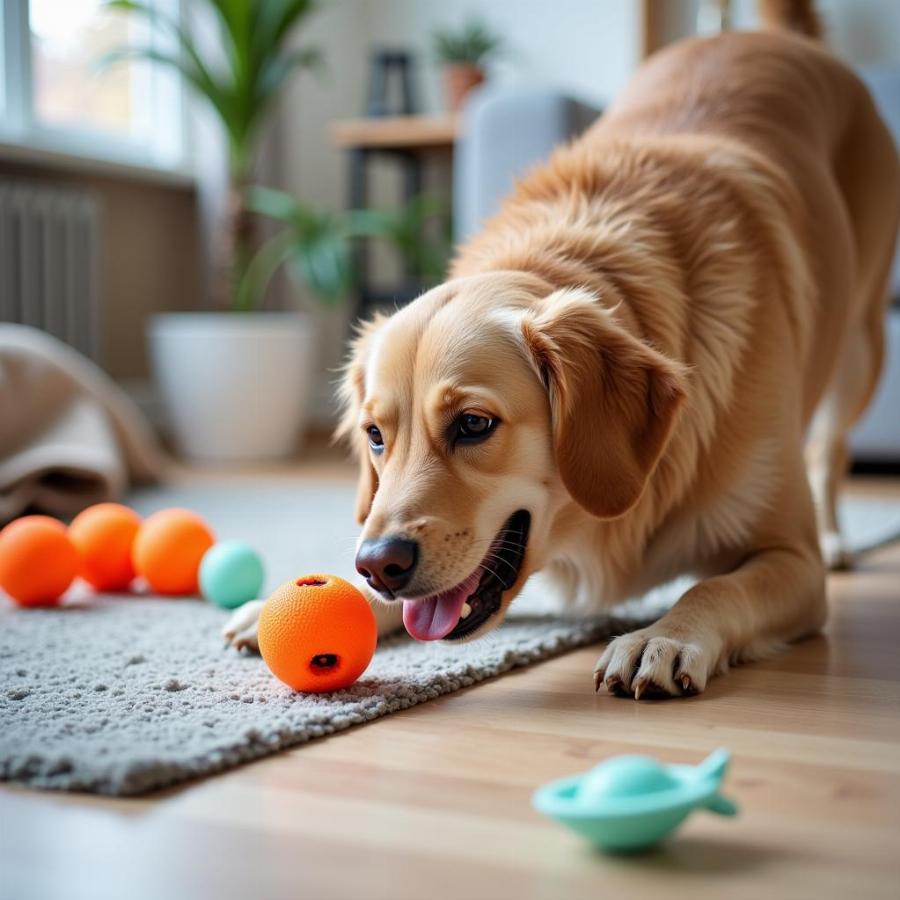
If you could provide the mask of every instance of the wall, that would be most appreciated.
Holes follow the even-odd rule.
[[[123,381],[147,379],[149,373],[144,326],[146,319],[155,312],[196,307],[200,296],[199,252],[195,193],[189,186],[146,181],[113,174],[92,173],[25,162],[0,159],[0,176],[21,177],[86,189],[96,194],[101,202],[100,315],[102,361],[113,377]]]
[[[321,47],[329,69],[321,80],[307,73],[294,80],[281,106],[282,182],[310,203],[332,206],[342,204],[345,191],[343,159],[330,148],[327,134],[328,122],[338,118],[363,114],[369,67],[368,54],[373,46],[410,47],[417,53],[417,72],[423,111],[434,112],[442,110],[438,68],[432,61],[430,36],[435,27],[459,24],[476,13],[503,35],[507,51],[492,73],[499,82],[552,83],[596,103],[609,99],[625,82],[637,59],[637,17],[639,5],[631,0],[568,0],[563,4],[552,4],[542,0],[440,0],[335,0],[306,25],[297,44]]]
[[[434,113],[443,109],[438,68],[432,61],[430,34],[438,26],[456,25],[476,13],[503,35],[507,51],[491,75],[503,83],[522,82],[551,83],[595,103],[610,99],[625,82],[637,59],[637,17],[639,4],[630,0],[568,0],[562,5],[539,0],[440,0],[334,0],[305,26],[297,44],[321,47],[329,69],[321,80],[307,73],[294,80],[282,103],[280,182],[307,202],[333,208],[343,205],[345,194],[345,160],[328,145],[328,123],[335,119],[363,114],[369,70],[368,54],[373,46],[410,47],[416,52],[422,111]]]
[[[530,82],[552,84],[596,104],[610,99],[627,79],[637,60],[640,4],[630,0],[566,0],[558,4],[543,0],[444,0],[440,3],[417,0],[367,0],[368,16],[367,26],[370,43],[412,47],[418,54],[424,106],[428,111],[442,108],[438,67],[434,64],[431,35],[436,28],[457,27],[473,17],[481,19],[503,37],[504,50],[491,70],[498,82]]]

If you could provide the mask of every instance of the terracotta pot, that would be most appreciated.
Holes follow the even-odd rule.
[[[445,98],[450,112],[458,112],[467,94],[485,80],[485,71],[477,66],[469,64],[451,64],[445,66],[443,74]]]

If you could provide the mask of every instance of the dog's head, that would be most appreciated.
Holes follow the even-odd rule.
[[[362,525],[356,565],[375,593],[388,600],[403,599],[406,630],[419,639],[464,639],[484,632],[498,624],[530,573],[544,565],[551,555],[549,541],[555,519],[574,504],[598,518],[621,517],[638,501],[668,440],[684,396],[680,368],[627,333],[590,293],[580,290],[550,292],[540,280],[520,273],[501,272],[451,281],[431,291],[391,317],[369,323],[355,342],[343,385],[346,412],[339,431],[350,439],[361,458],[357,516]]]

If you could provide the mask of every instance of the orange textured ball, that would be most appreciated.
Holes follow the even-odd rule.
[[[165,595],[183,595],[198,593],[198,570],[203,556],[214,542],[214,535],[201,517],[188,510],[174,508],[159,511],[148,517],[142,524],[135,538],[132,551],[132,559],[136,573],[145,578],[153,592]]]
[[[98,591],[125,591],[135,576],[135,571],[132,559],[132,545],[142,522],[137,513],[127,507],[113,503],[102,503],[90,507],[75,517],[69,527],[69,535],[81,557],[80,576]]]
[[[349,687],[365,671],[374,653],[377,639],[377,628],[374,614],[362,593],[350,583],[334,575],[313,574],[283,584],[268,598],[260,614],[258,632],[260,652],[273,674],[295,690],[306,692],[326,692]]]
[[[48,516],[27,516],[14,521],[0,531],[0,587],[19,605],[28,607],[55,605],[77,575],[80,567],[79,555],[63,524]]]

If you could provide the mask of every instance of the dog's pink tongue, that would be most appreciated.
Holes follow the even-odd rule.
[[[421,599],[403,601],[403,623],[408,633],[414,638],[421,641],[430,641],[442,639],[453,630],[459,621],[464,603],[478,585],[480,573],[476,573],[457,587],[438,595]]]

